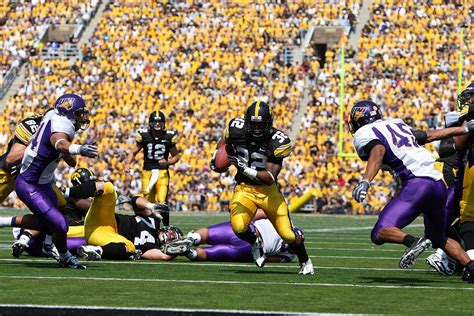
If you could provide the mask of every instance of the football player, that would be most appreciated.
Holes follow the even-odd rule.
[[[53,235],[53,241],[58,250],[60,258],[58,266],[70,268],[85,269],[67,249],[67,236],[68,226],[64,216],[57,207],[57,197],[52,187],[52,182],[54,178],[54,172],[60,159],[65,155],[80,155],[93,158],[98,154],[96,146],[88,145],[79,145],[71,143],[77,131],[86,129],[89,125],[89,112],[86,108],[84,100],[80,96],[73,94],[66,94],[61,96],[56,100],[54,110],[46,113],[26,150],[22,160],[22,168],[16,179],[15,188],[17,195],[34,214],[36,218],[34,225],[36,229]]]
[[[69,251],[83,257],[89,260],[112,259],[139,259],[141,251],[145,251],[144,259],[172,260],[175,256],[168,256],[155,251],[147,251],[147,248],[159,248],[161,244],[152,242],[150,235],[164,234],[165,230],[157,232],[149,225],[159,227],[160,214],[167,210],[163,209],[163,205],[149,203],[144,197],[129,197],[120,196],[117,201],[117,205],[129,204],[135,212],[135,216],[110,213],[106,208],[101,216],[105,214],[110,221],[102,220],[96,208],[91,216],[93,220],[89,223],[91,230],[100,235],[100,231],[106,231],[100,241],[102,246],[87,245],[85,236],[84,219],[95,199],[106,199],[111,200],[112,195],[106,194],[100,189],[94,193],[92,189],[97,182],[99,188],[106,187],[110,188],[110,182],[105,183],[97,180],[93,172],[87,168],[79,168],[71,175],[71,181],[75,190],[66,189],[67,203],[65,215],[69,225],[67,244]],[[21,249],[32,255],[41,256],[41,251],[38,247],[44,238],[44,233],[37,236],[27,236],[27,246]],[[14,227],[23,227],[32,215],[16,216],[12,222]],[[14,235],[16,239],[25,238],[24,233],[18,235],[20,229],[14,228]],[[115,215],[116,233],[110,232],[113,227],[109,223]],[[131,242],[137,248],[137,252],[128,252]],[[123,242],[123,236],[127,237],[129,242]],[[174,228],[169,228],[165,232],[173,231]],[[103,224],[108,227],[97,227]],[[70,197],[72,191],[74,197]],[[82,197],[77,197],[78,193]]]
[[[418,256],[432,244],[437,248],[442,248],[452,257],[457,260],[470,271],[474,272],[474,263],[462,248],[459,243],[445,235],[446,225],[446,202],[447,196],[446,187],[442,180],[442,175],[434,167],[434,160],[427,150],[419,146],[413,133],[407,124],[400,119],[394,119],[382,120],[382,114],[379,106],[370,100],[363,100],[355,104],[351,110],[349,123],[350,131],[354,137],[354,145],[360,158],[368,163],[361,180],[353,191],[353,198],[362,203],[366,197],[372,181],[380,169],[383,163],[389,166],[402,181],[402,187],[399,193],[382,210],[371,234],[371,238],[374,243],[379,245],[387,242],[403,244],[408,247],[400,262],[400,268],[406,268],[412,264]],[[425,232],[425,238],[417,239],[401,230],[413,221],[419,214],[424,214]],[[444,133],[448,136],[464,135],[469,131],[474,130],[474,122],[467,127],[454,127],[438,133]],[[474,277],[465,280],[474,281]]]
[[[9,141],[7,150],[0,158],[0,203],[2,203],[14,189],[15,179],[21,167],[21,163],[25,150],[29,143],[31,138],[36,132],[43,117],[43,115],[35,114],[24,119],[17,124],[13,138]],[[61,192],[53,182],[53,190],[56,192],[58,200],[58,207],[61,208],[65,206],[66,202]],[[75,158],[69,155],[64,156],[66,162],[72,166],[76,166]]]
[[[160,111],[154,111],[149,116],[149,129],[139,130],[136,135],[136,143],[134,147],[127,157],[125,163],[126,170],[130,171],[130,165],[135,156],[143,149],[144,151],[144,160],[142,174],[142,193],[150,202],[167,203],[167,199],[170,175],[168,170],[169,166],[176,164],[180,158],[180,153],[176,145],[178,141],[177,132],[174,130],[166,130],[165,115]],[[169,225],[169,213],[163,213],[163,225]]]
[[[244,262],[253,262],[252,248],[251,244],[237,237],[233,231],[230,222],[226,222],[198,229],[196,232],[192,231],[187,234],[187,239],[191,240],[194,246],[205,245],[212,245],[209,247],[192,249],[186,253],[186,257],[193,261],[211,261]],[[250,227],[256,234],[261,246],[261,255],[255,263],[258,267],[262,267],[268,262],[289,262],[294,258],[294,254],[288,251],[288,246],[277,233],[271,222],[262,215],[260,209],[254,217],[255,221],[251,222]],[[294,230],[296,234],[303,236],[302,231],[295,226]]]
[[[286,134],[272,126],[273,121],[269,105],[262,101],[255,101],[247,108],[244,119],[240,118],[235,118],[230,121],[225,133],[225,137],[219,141],[218,148],[224,143],[229,144],[235,152],[235,156],[229,156],[229,160],[238,169],[235,178],[237,183],[230,203],[231,223],[234,233],[241,239],[253,245],[254,260],[257,261],[261,257],[259,241],[250,227],[250,223],[258,208],[263,210],[281,238],[288,244],[290,250],[298,257],[300,265],[300,274],[307,275],[315,274],[311,260],[307,255],[302,236],[295,234],[294,228],[290,220],[288,206],[283,196],[277,187],[276,181],[282,167],[283,159],[292,153],[292,142]],[[212,169],[216,170],[213,159],[210,163]]]
[[[474,137],[472,132],[467,135],[455,137],[455,143],[456,149],[460,151],[465,150],[464,160],[465,162],[463,172],[460,172],[460,176],[463,180],[463,187],[460,205],[460,234],[469,257],[474,260],[474,204],[473,197],[474,187],[473,183],[474,179],[474,149],[473,151]],[[460,121],[467,129],[474,118],[474,81],[466,89],[462,91],[458,97],[460,112]],[[474,273],[466,269],[463,277],[467,279],[474,279]]]
[[[65,196],[77,199],[84,199],[92,197],[84,223],[84,232],[86,241],[89,246],[79,247],[77,254],[90,260],[98,260],[103,257],[109,259],[127,259],[131,257],[136,259],[140,258],[154,260],[170,260],[174,258],[162,252],[158,237],[161,216],[157,213],[152,213],[163,205],[156,205],[149,202],[143,197],[133,197],[129,199],[122,199],[122,203],[129,202],[135,210],[135,216],[115,214],[115,210],[117,202],[117,194],[112,182],[96,181],[95,177],[82,177],[79,184],[65,190]],[[90,169],[89,173],[93,175]]]

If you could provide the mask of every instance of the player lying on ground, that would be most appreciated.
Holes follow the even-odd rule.
[[[260,257],[254,260],[252,252],[252,245],[248,242],[242,240],[235,235],[230,222],[221,223],[207,227],[201,228],[196,231],[192,231],[187,234],[187,239],[191,240],[194,246],[207,245],[212,245],[209,247],[198,247],[189,251],[186,255],[190,260],[197,261],[251,262],[254,261],[258,267],[262,267],[268,262],[289,262],[296,256],[290,252],[287,244],[282,240],[269,220],[265,218],[265,214],[259,210],[256,215],[255,220],[251,223],[250,228],[257,236],[260,241]],[[303,232],[295,226],[294,231],[304,238]]]

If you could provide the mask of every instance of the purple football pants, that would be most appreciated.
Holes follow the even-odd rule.
[[[236,236],[232,229],[231,223],[229,222],[218,224],[208,227],[208,244],[213,246],[203,248],[207,255],[207,260],[210,261],[243,262],[252,262],[252,246],[247,242],[242,240]],[[253,224],[251,224],[249,228],[253,231]]]
[[[36,217],[36,222],[38,226],[38,230],[51,234],[55,232],[62,232],[66,233],[68,230],[68,226],[65,217],[57,208],[57,196],[52,188],[51,184],[31,184],[26,181],[20,173],[15,182],[15,190],[17,195]]]
[[[405,181],[399,194],[390,201],[385,207],[380,214],[377,222],[371,233],[371,238],[374,244],[382,244],[385,242],[377,238],[381,229],[388,227],[397,227],[401,229],[405,227],[416,219],[420,214],[424,215],[425,236],[431,240],[434,248],[439,248],[448,239],[445,235],[447,220],[447,209],[446,205],[447,197],[446,185],[442,181],[438,181],[428,178],[417,177]]]

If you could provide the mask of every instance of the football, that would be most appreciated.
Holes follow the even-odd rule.
[[[233,154],[234,152],[231,145],[227,144],[224,144],[217,149],[215,156],[215,161],[214,163],[217,169],[214,171],[220,172],[222,172],[227,171],[231,164],[228,158],[228,156]]]

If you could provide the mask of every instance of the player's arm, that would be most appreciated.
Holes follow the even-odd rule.
[[[131,151],[127,156],[126,160],[125,161],[125,169],[128,170],[130,169],[130,165],[131,163],[134,159],[137,154],[141,151],[142,147],[137,143],[135,143],[135,144]]]
[[[77,161],[75,157],[71,155],[67,154],[63,156],[64,161],[71,167],[75,167],[77,163]]]
[[[157,249],[151,249],[144,252],[141,257],[142,259],[153,260],[160,260],[167,261],[171,260],[175,258],[175,256],[171,256],[163,253],[161,250]]]
[[[84,199],[101,195],[106,194],[110,194],[115,192],[115,188],[111,182],[97,181],[90,181],[74,186],[70,188],[66,188],[63,193],[65,197],[70,197],[76,199]]]
[[[69,140],[67,134],[60,132],[56,132],[51,135],[50,140],[51,145],[57,150],[62,153],[68,155],[66,154],[73,155],[81,155],[86,157],[95,158],[98,154],[96,146],[90,145],[82,145],[72,144]]]
[[[171,157],[171,158],[167,159],[169,160],[161,159],[159,162],[160,165],[164,167],[168,167],[168,166],[176,164],[179,161],[180,157],[180,153],[175,144],[173,147],[171,147],[169,152]]]
[[[359,202],[363,202],[365,199],[371,182],[375,177],[381,168],[384,155],[386,150],[380,141],[374,140],[369,143],[365,146],[364,150],[369,153],[368,158],[367,166],[362,179],[353,191],[352,194],[354,198]]]
[[[12,145],[12,146],[6,158],[6,161],[7,167],[11,167],[21,163],[25,150],[27,146],[22,143],[16,142]]]

